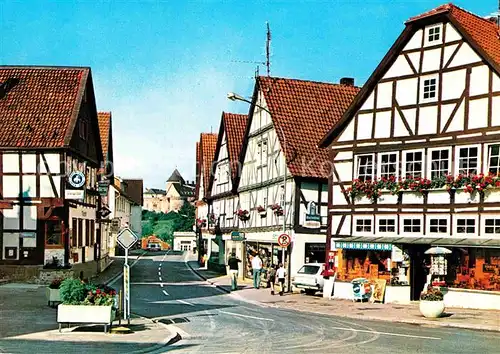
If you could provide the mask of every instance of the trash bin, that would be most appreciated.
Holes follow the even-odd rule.
[[[352,281],[353,297],[353,301],[361,300],[361,301],[365,300],[369,300],[371,296],[371,286],[369,280],[364,278],[357,278],[353,280]]]

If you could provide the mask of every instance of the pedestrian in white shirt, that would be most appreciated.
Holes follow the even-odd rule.
[[[256,254],[252,260],[252,264],[253,280],[254,288],[258,289],[260,284],[260,277],[262,266],[262,262],[258,254]]]
[[[284,290],[284,285],[285,281],[286,271],[282,263],[281,264],[280,262],[279,267],[276,273],[276,277],[278,278],[278,282],[280,285],[280,296],[283,296]]]

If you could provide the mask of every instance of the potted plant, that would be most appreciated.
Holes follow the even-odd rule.
[[[267,212],[265,208],[259,205],[257,208],[257,211],[262,218],[264,218],[267,214]]]
[[[56,302],[61,302],[60,295],[60,286],[62,282],[64,279],[60,278],[56,278],[52,280],[52,281],[46,289],[46,295],[48,303],[49,306],[53,306]]]
[[[250,215],[248,211],[248,210],[239,209],[235,214],[236,214],[241,221],[245,222],[249,220],[250,219]]]
[[[60,295],[62,303],[58,305],[57,318],[60,331],[62,323],[82,323],[103,324],[105,333],[115,318],[116,304],[116,291],[108,286],[86,283],[78,279],[68,278],[61,283],[60,290]]]
[[[427,291],[422,292],[420,298],[419,309],[422,315],[427,318],[436,318],[440,317],[443,313],[445,308],[444,301],[444,295],[439,289],[430,287]]]
[[[273,204],[271,207],[271,208],[276,216],[281,216],[285,213],[283,213],[283,208],[278,204]]]

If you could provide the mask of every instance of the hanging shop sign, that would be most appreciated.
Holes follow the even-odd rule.
[[[244,241],[245,239],[245,233],[244,233],[237,231],[233,231],[231,234],[231,240],[234,241]]]
[[[84,186],[85,184],[85,176],[82,172],[78,171],[74,171],[69,175],[68,179],[68,183],[73,187],[76,188],[80,188]]]
[[[65,189],[65,199],[78,200],[84,200],[85,195],[85,191],[83,190],[77,190]]]
[[[305,221],[303,225],[304,227],[309,228],[320,228],[321,226],[321,216],[318,212],[317,204],[312,201],[308,203],[306,212],[305,217]]]
[[[98,181],[98,191],[99,195],[103,197],[108,195],[108,191],[110,182],[109,180],[101,180],[103,181]]]

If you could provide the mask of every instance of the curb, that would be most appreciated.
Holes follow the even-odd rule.
[[[478,325],[473,326],[465,324],[444,322],[420,320],[418,319],[396,319],[372,316],[361,316],[345,314],[329,313],[320,312],[312,310],[298,309],[294,308],[292,309],[287,307],[281,306],[274,304],[266,304],[269,306],[277,309],[298,311],[306,313],[312,313],[319,314],[327,316],[333,316],[358,320],[363,320],[387,322],[400,323],[423,326],[443,327],[464,329],[481,331],[500,332],[500,326]]]
[[[137,314],[130,314],[139,318],[150,321],[150,322],[160,326],[170,332],[170,336],[166,337],[165,339],[151,347],[143,350],[138,351],[130,352],[130,354],[134,354],[135,353],[139,354],[153,353],[167,346],[174,344],[182,339],[181,335],[177,332],[171,331],[169,327],[162,323],[147,317],[141,316]]]
[[[192,267],[189,263],[189,261],[185,260],[185,264],[190,268],[190,270],[194,273],[200,278],[204,280],[211,285],[216,287],[220,290],[226,293],[230,294],[233,293],[229,290],[221,286],[215,282],[211,281],[204,276],[199,272]]]

